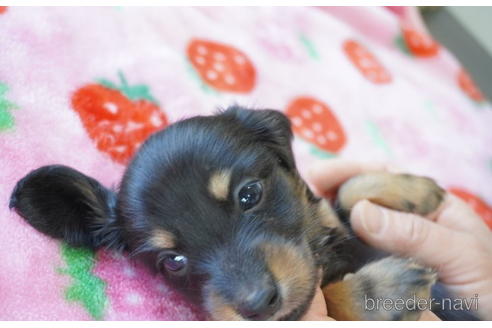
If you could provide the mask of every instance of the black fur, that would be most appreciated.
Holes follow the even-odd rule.
[[[71,246],[83,246],[95,249],[104,245],[121,246],[119,231],[115,225],[115,215],[116,196],[114,192],[104,187],[97,181],[71,168],[60,165],[51,165],[34,170],[18,182],[11,196],[9,207],[14,209],[36,229],[51,237],[64,240]]]
[[[249,291],[252,287],[275,282],[267,264],[268,260],[258,247],[264,243],[289,244],[303,255],[301,265],[307,269],[313,281],[303,287],[307,292],[298,300],[301,304],[279,319],[298,319],[304,314],[314,294],[318,265],[325,269],[325,283],[336,278],[349,265],[355,268],[365,261],[353,261],[351,252],[363,248],[359,242],[344,243],[338,240],[337,229],[320,229],[317,222],[311,222],[306,213],[306,207],[292,187],[292,182],[299,179],[291,147],[292,134],[289,120],[282,113],[272,110],[246,110],[236,105],[214,116],[199,116],[178,122],[153,135],[144,143],[127,168],[117,193],[102,186],[99,182],[69,167],[58,165],[46,166],[33,171],[19,181],[12,194],[10,205],[37,230],[54,238],[61,239],[73,246],[83,246],[92,248],[107,247],[126,250],[141,259],[198,302],[204,301],[211,289],[233,307],[240,306],[245,297],[244,290]],[[246,182],[254,180],[263,183],[263,198],[253,210],[241,211],[237,201],[238,190]],[[211,175],[223,169],[231,172],[229,192],[225,200],[214,199],[207,188]],[[174,275],[162,269],[162,260],[170,251],[187,257],[189,266],[184,273]],[[172,250],[160,248],[150,242],[152,233],[158,229],[169,232],[174,236],[175,246]],[[307,189],[308,202],[316,204],[320,201]]]

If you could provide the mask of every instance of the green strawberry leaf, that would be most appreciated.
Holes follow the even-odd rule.
[[[103,78],[95,80],[99,83],[99,84],[107,88],[118,90],[119,90],[118,86],[114,83],[106,79],[101,79]]]
[[[6,99],[5,96],[8,90],[8,86],[4,83],[0,83],[0,131],[6,130],[14,126],[14,118],[10,111],[18,108],[18,106]]]
[[[3,131],[8,129],[14,126],[14,119],[11,113],[7,110],[0,107],[0,131]]]
[[[377,124],[370,120],[366,121],[367,130],[369,134],[372,138],[374,143],[382,149],[389,157],[393,156],[393,154],[382,133],[377,125]]]
[[[327,151],[320,148],[308,140],[302,137],[303,136],[296,135],[295,138],[301,142],[301,143],[306,144],[309,149],[310,154],[322,159],[333,158],[338,156],[338,154]]]
[[[325,150],[323,150],[316,146],[311,144],[310,147],[310,153],[313,155],[322,159],[326,159],[333,158],[337,157],[337,154],[329,152]]]
[[[399,49],[405,54],[411,57],[413,57],[413,55],[410,51],[404,39],[402,34],[399,34],[394,40],[395,46]]]
[[[201,89],[206,93],[217,96],[220,96],[220,93],[210,87],[204,82],[196,71],[191,63],[187,60],[186,59],[187,66],[187,70],[192,78],[194,80],[198,83]]]
[[[142,84],[140,85],[129,85],[123,73],[119,70],[118,74],[120,81],[120,85],[106,79],[102,78],[95,80],[104,87],[120,91],[123,94],[130,100],[147,100],[157,105],[158,105],[158,101],[151,95],[150,88],[147,86]]]
[[[305,48],[308,54],[312,59],[319,60],[320,58],[319,54],[313,42],[303,34],[302,33],[299,35],[299,39],[302,44]]]
[[[72,283],[65,291],[65,298],[70,301],[80,302],[90,315],[96,320],[102,320],[107,302],[107,298],[105,292],[105,282],[98,277],[94,275],[92,271],[95,263],[95,255],[93,251],[85,248],[77,248],[71,247],[62,242],[61,247],[62,257],[66,264],[66,268],[59,268],[58,273],[68,275],[72,278]]]
[[[8,88],[6,84],[2,83],[0,83],[0,97],[4,96],[4,95],[8,90]]]

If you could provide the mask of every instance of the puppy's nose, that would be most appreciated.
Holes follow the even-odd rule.
[[[278,290],[276,286],[269,286],[269,287],[256,290],[251,292],[241,304],[239,305],[238,310],[242,316],[246,319],[251,320],[263,320],[267,319],[273,315],[280,307],[281,299]]]

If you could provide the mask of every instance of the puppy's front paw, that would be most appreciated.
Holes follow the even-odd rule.
[[[418,320],[423,310],[429,308],[430,289],[436,280],[436,275],[433,271],[418,264],[412,260],[393,257],[388,257],[365,266],[355,273],[346,275],[344,280],[350,287],[357,314],[360,320]]]
[[[436,210],[441,203],[444,197],[445,191],[437,185],[433,179],[407,174],[395,174],[383,172],[377,172],[359,175],[352,178],[343,184],[338,193],[338,201],[342,210],[349,211],[359,201],[365,199],[377,204],[396,210],[422,215],[426,215]]]
[[[401,184],[401,188],[403,188],[403,197],[401,199],[402,203],[400,211],[401,210],[422,215],[426,215],[436,210],[443,200],[445,192],[434,180],[430,178],[406,174],[400,174],[395,177],[396,182]]]

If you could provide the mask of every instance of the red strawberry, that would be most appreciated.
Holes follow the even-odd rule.
[[[492,208],[479,197],[463,189],[455,187],[450,187],[449,191],[465,201],[471,206],[478,215],[480,215],[487,225],[492,229]]]
[[[428,35],[421,33],[414,29],[402,27],[403,38],[409,51],[415,56],[420,57],[430,57],[434,56],[438,54],[440,48],[439,44],[435,41]]]
[[[371,52],[365,47],[359,43],[353,40],[346,40],[343,44],[343,48],[347,56],[358,69],[367,79],[376,84],[382,84],[391,82],[391,76],[388,72]]]
[[[243,52],[228,45],[202,40],[192,40],[188,46],[187,53],[188,57],[195,69],[203,80],[210,86],[220,91],[244,93],[250,92],[255,87],[256,71],[251,61]]]
[[[83,124],[89,135],[96,144],[98,149],[108,154],[114,161],[125,164],[132,156],[140,144],[152,133],[168,125],[166,116],[159,108],[151,96],[147,87],[142,85],[129,86],[121,73],[120,75],[122,86],[117,86],[108,81],[103,80],[98,84],[89,84],[77,90],[72,97],[72,106],[79,114]]]
[[[461,69],[458,74],[458,78],[457,76],[459,86],[471,99],[478,102],[482,102],[485,101],[485,98],[468,73],[465,69]]]
[[[286,110],[286,114],[290,119],[292,123],[294,133],[314,144],[321,149],[330,152],[337,152],[346,144],[346,137],[344,131],[339,122],[328,106],[319,100],[309,97],[300,97],[293,100],[288,106]]]
[[[0,14],[2,14],[6,12],[8,7],[6,6],[0,6]]]

